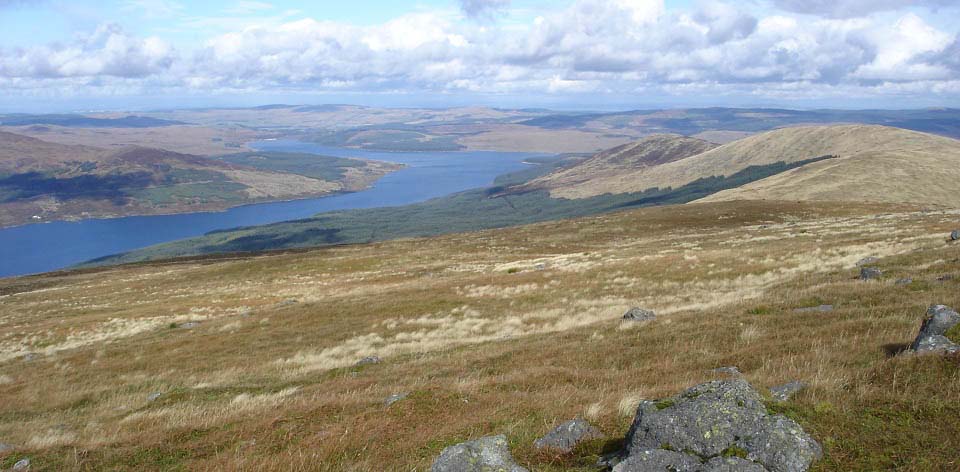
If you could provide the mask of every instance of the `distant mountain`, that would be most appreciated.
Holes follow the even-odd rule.
[[[145,128],[187,124],[185,122],[133,115],[115,118],[106,118],[92,117],[76,114],[55,114],[39,115],[14,114],[10,115],[0,115],[0,126],[15,126],[48,125],[70,127],[97,128]]]
[[[398,165],[364,160],[331,158],[313,155],[273,155],[269,153],[258,155],[255,166],[146,147],[128,147],[116,151],[84,146],[59,144],[0,131],[0,226],[51,220],[217,210],[252,202],[309,197],[363,188],[384,174],[397,169]]]

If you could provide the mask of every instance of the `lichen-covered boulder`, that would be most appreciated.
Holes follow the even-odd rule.
[[[558,426],[544,436],[538,439],[534,442],[534,446],[538,449],[549,449],[564,453],[571,453],[577,445],[584,441],[601,438],[605,436],[582,418],[578,418],[566,422]]]
[[[944,336],[948,331],[960,322],[960,314],[945,305],[933,305],[927,311],[927,315],[922,323],[918,334],[911,346],[912,350],[918,352],[960,352],[960,346],[950,340]]]
[[[704,461],[720,456],[727,456],[732,451],[741,452],[745,460],[758,463],[772,472],[797,472],[807,470],[812,462],[822,455],[821,447],[794,421],[780,415],[769,415],[758,393],[742,378],[734,378],[726,380],[714,381],[693,387],[674,397],[656,402],[642,402],[626,439],[625,454],[628,460],[635,455],[654,450],[683,451]]]
[[[703,472],[769,472],[766,468],[759,464],[748,460],[733,456],[727,457],[720,456],[707,461],[700,470]]]
[[[615,472],[647,472],[660,471],[683,472],[700,472],[702,464],[699,458],[692,455],[661,449],[653,449],[639,452],[631,455],[625,460],[616,465],[612,470]]]
[[[635,321],[647,321],[655,319],[656,315],[654,311],[640,308],[638,307],[633,307],[624,314],[623,317],[624,320]]]
[[[444,449],[431,467],[431,472],[528,472],[527,470],[515,463],[508,448],[506,435],[498,435],[478,439],[450,446]]]

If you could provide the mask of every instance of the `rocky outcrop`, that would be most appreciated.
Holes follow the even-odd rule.
[[[765,470],[773,472],[798,472],[807,470],[812,463],[822,455],[821,447],[797,423],[783,416],[769,414],[758,393],[743,379],[735,378],[729,380],[713,381],[693,387],[674,397],[656,402],[644,401],[639,407],[625,443],[624,460],[613,469],[618,472],[628,472],[654,470],[688,470],[692,471],[715,470]]]
[[[822,313],[831,312],[834,310],[834,306],[825,304],[817,306],[809,307],[805,307],[793,309],[795,313],[813,313],[820,312]]]
[[[882,277],[882,271],[874,267],[862,267],[860,271],[859,280],[873,280],[878,279]]]
[[[806,384],[799,381],[792,381],[782,385],[773,387],[770,388],[770,393],[774,400],[784,402],[789,400],[797,393],[807,387]]]
[[[857,262],[856,265],[858,267],[862,267],[868,265],[873,264],[879,261],[879,258],[873,256],[869,256],[862,259]]]
[[[558,426],[547,434],[534,442],[534,446],[538,449],[547,449],[562,453],[569,453],[573,451],[577,445],[587,440],[603,438],[605,436],[601,432],[597,430],[584,419],[578,418],[567,422]]]
[[[933,305],[927,311],[927,315],[922,323],[918,334],[911,346],[912,350],[919,353],[928,352],[942,352],[951,353],[960,352],[960,346],[945,336],[950,329],[960,323],[960,314],[945,305]]]
[[[355,365],[357,367],[361,366],[379,364],[382,360],[377,356],[367,356],[358,361]]]
[[[638,307],[633,307],[624,314],[623,317],[624,320],[635,321],[647,321],[655,319],[656,315],[654,311],[640,308]]]
[[[497,435],[457,444],[444,449],[431,467],[431,472],[529,472],[514,462],[507,445],[507,438],[503,435]]]
[[[407,398],[410,394],[406,392],[398,393],[390,395],[384,402],[384,405],[388,407],[397,402]]]

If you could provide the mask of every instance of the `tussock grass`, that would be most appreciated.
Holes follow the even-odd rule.
[[[759,390],[798,379],[811,385],[788,404],[770,405],[797,420],[827,447],[818,470],[953,470],[960,427],[960,362],[955,358],[898,354],[913,337],[929,303],[960,306],[960,279],[937,281],[939,275],[960,274],[960,253],[944,237],[956,224],[957,214],[898,206],[776,204],[743,202],[656,208],[510,229],[291,253],[153,263],[0,281],[0,442],[20,444],[38,469],[424,470],[444,446],[482,435],[507,433],[517,460],[535,470],[588,470],[598,454],[618,446],[641,399],[659,399],[713,377],[712,368],[735,364]],[[585,446],[569,457],[547,457],[533,450],[533,440],[577,414],[591,419],[610,439]],[[857,281],[856,260],[877,255],[886,277],[877,283]],[[623,324],[619,317],[632,305],[657,310],[656,321]],[[834,304],[833,312],[794,312],[795,307]],[[412,394],[387,408],[383,399],[398,391]],[[379,355],[381,364],[354,366],[360,358]],[[909,276],[915,284],[894,286],[894,279]],[[186,321],[200,322],[192,328],[168,327]]]

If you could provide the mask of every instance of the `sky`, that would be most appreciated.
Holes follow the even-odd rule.
[[[243,0],[188,1],[172,0],[0,0],[0,112],[50,112],[259,105],[273,103],[348,103],[375,106],[486,106],[597,110],[711,106],[777,106],[793,108],[887,108],[960,107],[960,0],[422,0],[405,2],[392,0],[315,1]]]

